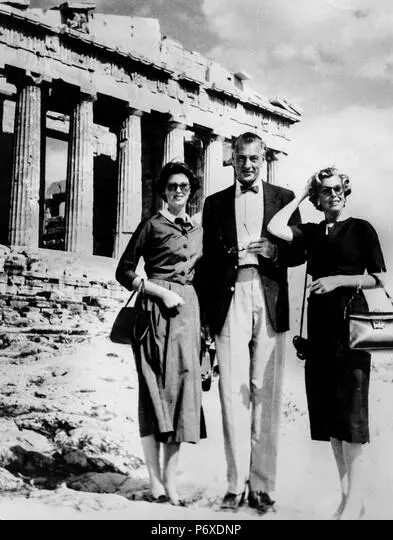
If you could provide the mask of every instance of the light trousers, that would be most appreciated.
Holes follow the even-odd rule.
[[[270,492],[275,490],[280,421],[285,353],[285,333],[276,333],[272,328],[267,310],[262,282],[257,268],[240,268],[234,292],[225,323],[221,332],[215,336],[216,351],[219,368],[219,386],[227,467],[228,492],[241,494],[248,480],[250,490]]]

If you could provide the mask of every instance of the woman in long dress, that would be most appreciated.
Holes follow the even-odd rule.
[[[169,499],[173,505],[183,505],[184,501],[179,498],[176,483],[180,446],[182,442],[196,443],[206,434],[201,403],[200,345],[201,339],[199,305],[193,282],[195,266],[201,255],[202,245],[202,228],[186,214],[186,204],[199,187],[199,183],[188,166],[181,162],[170,162],[162,169],[156,190],[167,204],[165,208],[139,224],[118,264],[115,278],[129,290],[139,288],[142,278],[135,273],[138,263],[143,256],[147,278],[144,282],[149,308],[152,312],[153,329],[140,347],[134,347],[134,354],[137,368],[139,385],[139,425],[142,444],[150,482],[151,500],[160,502]],[[164,452],[163,468],[160,467],[160,448],[162,444]]]
[[[359,519],[364,513],[361,460],[363,445],[369,442],[368,400],[370,369],[370,354],[365,351],[351,351],[348,344],[348,325],[344,316],[345,307],[350,305],[355,312],[368,311],[367,301],[360,288],[372,288],[378,286],[378,280],[371,275],[386,271],[377,233],[368,221],[344,215],[344,208],[351,189],[350,179],[333,167],[320,170],[310,179],[303,192],[273,217],[268,226],[271,233],[289,242],[298,242],[301,249],[306,249],[308,273],[312,276],[308,306],[308,349],[305,367],[306,389],[312,440],[330,441],[337,466],[341,488],[341,502],[333,518],[342,520]],[[324,220],[319,223],[307,223],[294,227],[287,226],[289,218],[302,201],[308,198],[318,210],[324,213]]]

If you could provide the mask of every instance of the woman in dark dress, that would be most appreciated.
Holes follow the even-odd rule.
[[[297,197],[273,217],[268,226],[270,233],[290,242],[299,242],[299,248],[306,248],[308,272],[312,277],[307,315],[309,348],[305,368],[306,389],[312,440],[331,441],[339,475],[341,487],[341,501],[333,519],[359,519],[364,512],[362,490],[361,459],[363,445],[369,442],[368,403],[370,368],[370,354],[365,351],[350,351],[348,344],[348,326],[344,317],[344,311],[348,303],[354,311],[368,311],[367,302],[360,288],[373,288],[379,285],[372,275],[386,270],[377,233],[368,221],[345,216],[343,212],[351,187],[349,178],[332,166],[318,172],[309,180],[302,195]],[[325,219],[318,224],[308,223],[293,227],[287,225],[289,218],[302,201],[308,197],[317,209],[324,213]]]
[[[139,224],[118,264],[116,278],[123,286],[130,290],[138,288],[142,278],[135,273],[138,263],[143,256],[147,278],[144,282],[149,307],[152,311],[153,331],[148,334],[148,340],[140,347],[133,347],[139,382],[139,427],[151,489],[151,500],[160,502],[169,499],[173,505],[184,505],[177,493],[176,480],[180,446],[182,442],[197,443],[205,434],[204,422],[201,404],[201,381],[199,356],[201,335],[198,299],[193,286],[194,268],[201,255],[202,243],[202,227],[191,220],[184,209],[200,185],[187,165],[179,162],[170,162],[162,169],[157,187],[159,194],[167,204],[167,208]],[[163,471],[160,466],[160,448],[162,442],[164,451]]]

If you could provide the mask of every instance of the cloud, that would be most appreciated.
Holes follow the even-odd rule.
[[[286,0],[244,0],[240,3],[236,0],[204,0],[203,9],[210,26],[221,38],[220,47],[209,52],[214,58],[235,71],[241,67],[253,75],[253,85],[258,85],[269,96],[276,91],[289,97],[299,94],[302,108],[308,102],[311,107],[316,107],[319,92],[333,78],[348,90],[353,89],[355,99],[364,102],[379,99],[378,88],[373,87],[375,81],[393,82],[392,56],[393,42],[393,2],[389,0],[299,0],[293,3]],[[340,107],[340,94],[334,91],[329,102],[332,109]],[[366,93],[362,96],[358,88],[364,83]],[[243,51],[240,59],[238,51]],[[246,50],[248,60],[244,60]]]

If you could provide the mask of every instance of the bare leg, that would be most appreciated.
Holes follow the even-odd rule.
[[[141,438],[145,461],[149,476],[150,486],[152,496],[157,498],[161,495],[165,495],[165,490],[162,479],[159,457],[160,449],[160,443],[156,441],[154,435],[149,435]]]
[[[343,520],[355,520],[359,519],[364,511],[362,493],[362,453],[363,445],[360,443],[349,443],[343,440],[343,452],[346,468],[348,472],[348,492],[343,512],[340,519]]]
[[[179,498],[177,491],[176,480],[176,475],[178,470],[178,466],[180,451],[180,443],[175,443],[173,444],[164,444],[164,481],[166,492],[172,504],[177,505],[180,503]]]
[[[345,461],[344,459],[343,442],[332,437],[330,440],[338,471],[340,483],[341,491],[341,501],[338,507],[335,512],[331,518],[331,520],[339,520],[343,511],[345,506],[348,489],[348,476]]]

